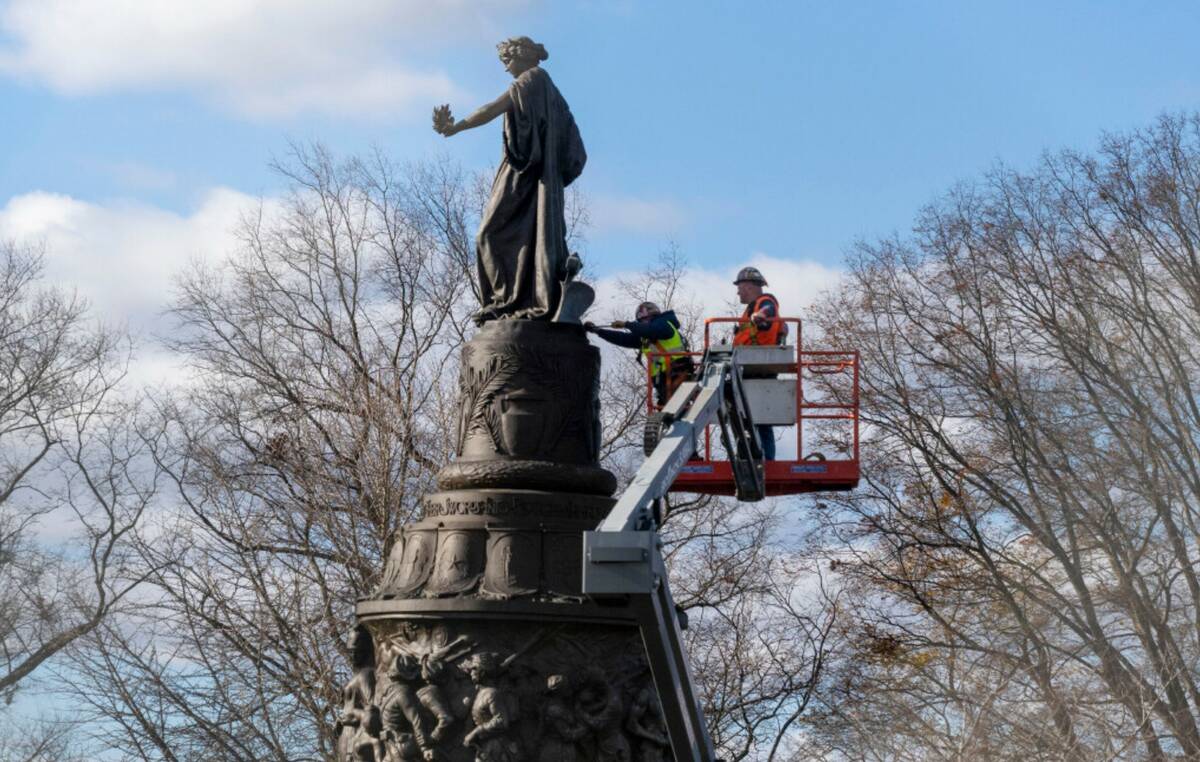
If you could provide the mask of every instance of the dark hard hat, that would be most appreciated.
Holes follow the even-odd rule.
[[[640,319],[644,316],[660,315],[662,311],[654,302],[645,301],[647,302],[640,303],[635,312],[635,318]]]
[[[745,281],[757,283],[761,285],[768,285],[767,281],[758,269],[753,267],[744,267],[738,273],[734,282],[735,285],[741,282]]]

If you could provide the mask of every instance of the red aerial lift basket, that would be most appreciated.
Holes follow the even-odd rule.
[[[857,351],[806,351],[801,347],[801,319],[781,317],[795,343],[794,361],[772,377],[782,382],[794,381],[795,419],[792,425],[774,425],[778,459],[764,463],[766,494],[772,496],[828,491],[847,491],[856,487],[860,477],[859,454],[859,355]],[[688,462],[671,487],[670,491],[734,496],[735,485],[730,464],[720,443],[720,434],[708,426],[698,447],[697,456]],[[713,332],[728,324],[730,335],[741,318],[710,318],[705,321],[704,350],[709,350]],[[647,412],[652,413],[660,408],[655,402],[651,377],[647,371]],[[691,352],[698,362],[703,352]],[[651,353],[651,358],[671,353]],[[648,372],[654,362],[647,362]]]

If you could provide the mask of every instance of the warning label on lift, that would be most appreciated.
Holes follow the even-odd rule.
[[[791,473],[826,473],[828,469],[826,465],[794,465],[790,467]]]
[[[691,473],[695,474],[708,473],[713,473],[714,469],[712,465],[686,465],[681,468],[681,473]]]

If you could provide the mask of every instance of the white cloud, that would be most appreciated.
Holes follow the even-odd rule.
[[[836,286],[843,274],[841,270],[810,260],[779,258],[757,252],[745,261],[732,263],[728,267],[720,269],[689,268],[676,300],[681,304],[695,304],[703,315],[711,317],[734,316],[740,314],[742,307],[737,304],[736,289],[732,282],[741,266],[756,266],[770,283],[766,290],[778,297],[784,317],[804,317],[816,298],[823,292]],[[596,282],[597,299],[592,313],[605,320],[611,315],[631,315],[636,305],[622,293],[619,282],[639,281],[639,274],[625,272],[603,277]]]
[[[500,35],[492,19],[526,4],[526,0],[359,0],[350,2],[279,0],[105,0],[12,0],[0,10],[0,29],[13,41],[0,49],[0,72],[41,83],[65,94],[91,94],[122,90],[187,88],[196,90],[213,101],[240,114],[261,118],[288,117],[303,113],[323,113],[344,118],[393,116],[414,100],[433,103],[460,95],[446,73],[431,67],[415,67],[405,59],[457,40],[490,41]]]
[[[191,214],[181,215],[155,207],[129,202],[96,204],[53,193],[33,192],[11,198],[0,210],[0,238],[45,245],[45,282],[76,291],[89,300],[97,317],[114,322],[127,322],[136,332],[155,326],[170,297],[173,276],[191,261],[224,257],[237,245],[233,233],[244,211],[254,208],[259,201],[236,191],[221,188],[209,191]]]
[[[589,214],[594,231],[598,233],[615,232],[655,233],[660,234],[677,232],[686,222],[686,213],[680,205],[671,200],[651,200],[625,196],[599,196],[588,200]]]
[[[175,277],[192,262],[221,260],[237,248],[236,229],[244,213],[271,204],[224,187],[209,190],[190,214],[180,214],[135,202],[89,203],[61,194],[33,192],[13,197],[0,209],[0,238],[44,246],[44,283],[74,291],[89,301],[93,317],[112,325],[128,325],[137,340],[130,380],[135,384],[160,384],[182,373],[182,359],[163,350],[152,338],[170,329],[162,316],[171,299]]]

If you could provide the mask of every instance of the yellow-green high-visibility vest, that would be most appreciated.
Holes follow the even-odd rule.
[[[649,353],[684,353],[686,349],[681,335],[675,326],[671,324],[672,336],[665,340],[658,340],[652,341],[643,339],[641,353],[650,365],[650,372],[652,377],[656,377],[669,368],[672,357],[660,354],[651,358]]]

